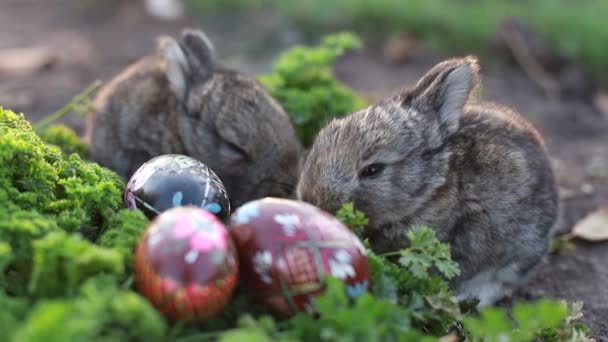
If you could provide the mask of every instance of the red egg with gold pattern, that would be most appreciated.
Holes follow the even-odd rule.
[[[193,207],[177,207],[168,210],[157,216],[143,234],[136,249],[135,262],[135,278],[137,289],[161,312],[172,321],[180,320],[201,322],[213,316],[223,308],[230,298],[236,285],[238,273],[238,258],[235,247],[224,225],[212,214],[202,209]]]
[[[353,298],[367,291],[370,285],[370,273],[364,247],[357,236],[332,215],[308,203],[285,199],[266,198],[246,203],[235,211],[231,217],[229,229],[238,250],[243,282],[247,285],[253,295],[258,297],[276,314],[282,316],[290,316],[298,312],[315,312],[312,302],[313,297],[324,291],[326,277],[330,275],[344,282],[348,296]]]

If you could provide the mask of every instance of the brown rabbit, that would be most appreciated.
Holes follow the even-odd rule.
[[[93,159],[99,163],[114,170],[126,180],[140,165],[158,155],[172,153],[188,155],[203,162],[216,172],[227,188],[234,208],[248,200],[268,196],[285,196],[293,192],[298,176],[301,147],[289,118],[257,81],[240,73],[224,68],[217,63],[211,43],[201,31],[185,30],[179,42],[169,37],[160,37],[156,55],[145,57],[125,70],[101,89],[94,102],[95,110],[88,116],[87,133]]]
[[[433,228],[440,240],[451,244],[452,257],[460,264],[461,273],[451,284],[460,299],[478,297],[480,307],[493,303],[529,277],[546,252],[552,228],[558,216],[558,197],[553,175],[541,136],[529,122],[513,111],[496,105],[469,101],[471,92],[478,84],[478,66],[475,58],[446,60],[433,68],[412,88],[393,95],[365,109],[329,123],[319,134],[305,162],[297,190],[297,197],[333,212],[343,203],[351,201],[370,218],[366,234],[374,251],[381,252],[407,247],[405,232],[409,227],[419,224]]]

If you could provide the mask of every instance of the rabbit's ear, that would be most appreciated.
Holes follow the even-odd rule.
[[[167,78],[170,84],[171,88],[179,99],[183,99],[185,98],[188,86],[188,75],[190,72],[190,67],[186,55],[178,43],[172,38],[167,36],[163,36],[158,39],[157,49],[158,53],[164,60],[166,67],[166,72]]]
[[[167,77],[173,90],[179,99],[184,99],[188,90],[189,86],[206,81],[212,75],[214,68],[215,53],[212,44],[205,35],[201,31],[191,30],[185,30],[182,34],[181,38],[179,42],[168,36],[163,36],[158,39],[157,49],[158,53],[165,61]]]
[[[454,59],[443,62],[437,65],[428,72],[406,96],[407,104],[417,108],[424,112],[430,111],[436,113],[439,126],[442,135],[448,135],[455,132],[459,126],[459,121],[464,107],[472,91],[478,84],[478,66],[477,61],[473,56],[460,59]]]
[[[189,78],[195,82],[202,82],[208,79],[211,75],[215,66],[215,51],[211,42],[203,32],[199,30],[186,29],[182,33],[180,43],[179,43],[186,55],[190,69]]]

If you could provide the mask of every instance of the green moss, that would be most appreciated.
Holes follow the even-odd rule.
[[[27,287],[28,279],[34,266],[33,259],[34,252],[33,241],[53,232],[80,233],[93,241],[100,234],[107,221],[112,218],[122,205],[121,195],[123,184],[116,174],[93,163],[83,161],[75,154],[65,158],[57,147],[45,144],[34,132],[29,124],[22,115],[0,109],[0,164],[5,166],[0,169],[0,241],[8,242],[12,249],[12,260],[7,264],[6,287],[11,293],[22,294]]]
[[[122,290],[116,286],[116,282],[114,278],[106,276],[98,276],[87,281],[80,289],[78,296],[72,299],[56,300],[45,300],[38,303],[33,309],[26,320],[15,333],[14,341],[60,341],[161,341],[166,333],[166,324],[162,318],[142,297],[131,291]]]
[[[116,174],[96,164],[82,160],[77,153],[69,154],[55,146],[44,143],[23,116],[0,108],[0,163],[5,166],[0,169],[0,307],[0,340],[9,342],[11,337],[16,341],[160,340],[166,333],[166,324],[157,312],[139,295],[119,285],[127,277],[125,259],[132,260],[130,251],[136,242],[136,237],[148,222],[141,213],[122,210],[122,190],[124,185]],[[81,151],[77,138],[64,129],[53,130],[56,143],[65,148],[77,147],[73,152]],[[93,243],[99,239],[101,246]]]
[[[9,111],[3,111],[0,107],[0,165],[4,165],[0,170],[0,200],[11,203],[23,209],[46,208],[54,199],[54,192],[59,179],[58,167],[61,162],[61,154],[59,149],[43,144],[39,137],[33,133],[31,127],[24,118]]]
[[[101,246],[111,248],[121,253],[124,262],[125,268],[130,274],[133,269],[133,262],[134,250],[139,240],[142,232],[149,221],[141,211],[134,211],[123,209],[116,215],[109,220],[105,231],[97,242]]]
[[[68,297],[74,295],[80,285],[89,278],[101,273],[110,274],[120,277],[124,272],[122,255],[119,251],[97,246],[74,235],[68,235],[63,232],[53,232],[33,242],[34,250],[33,266],[29,282],[28,291],[31,296],[40,297]]]
[[[98,236],[105,225],[122,206],[122,193],[124,186],[119,177],[114,173],[96,164],[84,161],[77,154],[71,154],[58,168],[59,179],[57,183],[56,193],[60,196],[57,200],[51,203],[47,209],[51,212],[57,214],[59,224],[64,230],[81,232],[86,236],[94,240]]]
[[[1,241],[0,242],[0,281],[2,278],[6,267],[12,259],[13,257],[12,250],[9,244],[5,242]]]
[[[53,125],[43,131],[40,135],[41,138],[45,143],[57,146],[65,155],[69,155],[75,153],[84,158],[89,158],[89,152],[87,144],[80,139],[73,130],[64,125]]]
[[[43,215],[42,217],[49,215],[61,229],[72,232],[82,231],[88,235],[94,235],[99,232],[105,221],[114,214],[121,205],[122,182],[116,174],[93,163],[83,161],[79,156],[74,154],[64,158],[58,148],[44,143],[33,131],[23,116],[0,110],[0,163],[6,167],[0,168],[0,200],[8,206],[24,210],[34,210],[29,216]],[[22,213],[12,210],[3,214],[13,218]],[[45,224],[46,227],[54,224]]]
[[[26,316],[28,311],[28,303],[27,299],[23,298],[8,296],[4,291],[0,290],[0,333],[0,341],[9,341],[15,330],[16,331]]]

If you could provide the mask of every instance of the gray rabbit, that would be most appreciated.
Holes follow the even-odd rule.
[[[228,190],[234,208],[248,200],[268,196],[285,196],[293,193],[298,178],[301,147],[289,118],[282,108],[270,96],[257,81],[238,72],[224,68],[215,59],[212,44],[201,31],[185,30],[179,41],[169,37],[160,37],[156,54],[141,59],[126,69],[101,89],[94,101],[95,110],[88,116],[86,136],[91,146],[92,159],[113,170],[126,180],[140,165],[158,155],[170,153],[184,154],[202,161],[217,173]]]
[[[491,305],[528,279],[545,254],[558,213],[558,197],[553,174],[541,136],[529,122],[512,110],[489,103],[474,103],[470,96],[478,85],[478,64],[474,57],[444,61],[433,68],[412,88],[398,93],[367,108],[331,122],[319,133],[306,159],[296,192],[299,198],[333,212],[343,203],[351,201],[370,218],[366,234],[374,251],[383,252],[407,247],[405,231],[413,225],[421,224],[433,228],[441,241],[450,242],[453,259],[459,263],[462,273],[450,283],[459,299],[478,297],[480,307]]]

